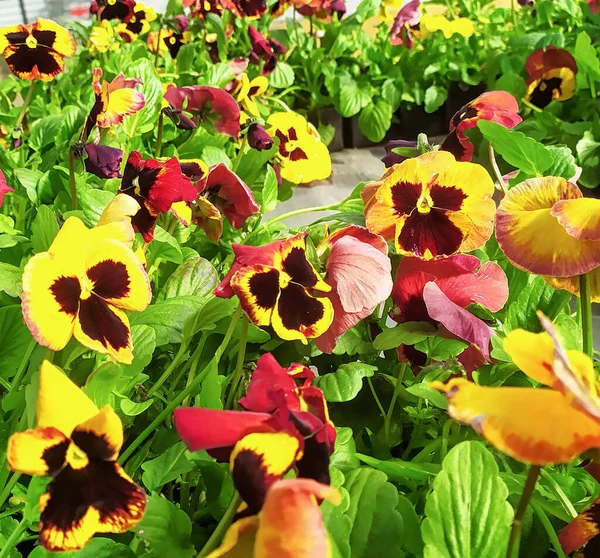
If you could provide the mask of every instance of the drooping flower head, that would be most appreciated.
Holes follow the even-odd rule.
[[[248,126],[246,136],[250,147],[259,151],[268,150],[272,148],[274,142],[273,138],[269,135],[261,124],[254,122]]]
[[[416,322],[427,322],[437,328],[441,326],[449,333],[471,344],[458,358],[468,372],[472,372],[477,366],[490,360],[490,340],[493,332],[486,323],[469,312],[466,308],[472,304],[478,304],[493,312],[499,311],[504,305],[508,297],[508,282],[504,271],[494,262],[482,263],[476,256],[461,254],[438,260],[426,261],[415,258],[403,258],[398,266],[392,296],[395,306],[391,316],[397,323]],[[408,346],[398,348],[399,356],[414,365],[423,365],[427,357],[415,348]]]
[[[539,108],[544,108],[553,100],[563,101],[572,98],[576,89],[576,75],[578,70],[576,61],[568,51],[550,45],[543,49],[539,49],[533,52],[526,61],[526,70],[528,74],[526,99],[531,103]]]
[[[117,19],[121,21],[128,21],[133,15],[136,4],[135,0],[93,0],[90,8],[90,12],[97,15],[99,20],[106,20]]]
[[[334,311],[334,317],[331,325],[323,335],[315,339],[315,344],[325,353],[332,353],[340,336],[356,325],[363,319],[371,315],[376,307],[388,298],[392,290],[391,263],[387,255],[388,249],[386,241],[380,236],[369,232],[366,228],[355,225],[349,225],[328,236],[319,247],[319,251],[330,250],[327,259],[325,280],[333,289],[324,295],[331,300]]]
[[[140,209],[132,220],[133,228],[142,234],[146,242],[150,242],[154,237],[154,230],[159,214],[168,212],[172,210],[172,206],[178,202],[192,202],[197,196],[197,191],[186,176],[182,172],[179,162],[174,157],[164,162],[151,159],[143,160],[141,154],[133,150],[130,154],[124,170],[120,191],[134,198],[140,205]]]
[[[122,533],[132,528],[142,519],[146,505],[146,497],[142,489],[136,485],[116,461],[123,443],[123,427],[120,418],[108,404],[100,410],[61,370],[45,360],[41,365],[36,410],[36,428],[13,434],[9,439],[6,456],[10,470],[31,475],[53,477],[39,500],[40,515],[39,538],[41,546],[51,552],[77,551],[83,548],[96,533]]]
[[[122,150],[108,146],[101,145],[92,143],[85,145],[85,151],[87,155],[85,162],[86,171],[91,173],[102,179],[115,178],[121,178],[120,168],[122,160],[123,154]]]
[[[235,259],[229,272],[221,284],[214,291],[217,296],[228,298],[237,295],[244,310],[252,322],[260,326],[272,326],[279,337],[286,340],[300,340],[305,344],[308,338],[319,337],[327,330],[333,320],[333,308],[330,300],[322,295],[313,295],[313,291],[329,292],[332,288],[323,281],[306,257],[305,233],[300,233],[288,239],[276,241],[264,246],[249,246],[233,244]]]
[[[131,249],[134,235],[130,224],[125,222],[114,223],[89,229],[76,217],[70,217],[64,224],[47,252],[41,252],[32,257],[25,267],[23,277],[22,311],[25,322],[38,343],[55,351],[63,349],[73,335],[82,345],[101,353],[106,353],[119,362],[131,363],[133,357],[129,321],[124,311],[142,311],[150,304],[151,294],[147,274]]]
[[[407,48],[412,49],[414,42],[411,29],[418,25],[422,15],[420,8],[421,6],[421,0],[411,0],[402,7],[398,12],[395,18],[390,31],[390,41],[392,45],[402,45]]]
[[[154,9],[140,2],[136,2],[133,10],[133,14],[124,19],[116,28],[115,31],[127,42],[131,42],[141,35],[149,32],[150,28],[150,23],[158,17]]]
[[[285,53],[286,49],[281,43],[273,39],[266,39],[254,26],[248,25],[248,31],[251,43],[251,51],[249,55],[250,63],[258,65],[262,59],[265,62],[262,70],[262,75],[269,75],[274,71],[277,61],[279,55]]]
[[[279,139],[279,150],[281,177],[295,184],[307,183],[316,180],[323,180],[331,176],[331,160],[328,149],[314,133],[310,130],[309,125],[305,118],[294,112],[284,112],[280,113],[272,113],[266,122],[269,126],[267,130],[268,134]]]
[[[64,59],[73,56],[76,48],[75,41],[67,29],[48,19],[38,18],[35,23],[26,25],[16,25],[0,28],[0,50],[13,74],[24,80],[39,79],[46,82],[53,80],[64,68]]]
[[[364,188],[361,194],[365,205],[365,217],[367,228],[372,232],[394,241],[398,252],[404,255],[412,255],[424,259],[435,259],[459,253],[472,251],[484,245],[492,233],[495,205],[492,199],[494,185],[487,171],[479,165],[466,162],[457,162],[451,154],[446,152],[431,152],[409,160],[389,169],[380,181]]]
[[[102,81],[102,71],[99,67],[92,70],[93,84],[96,95],[95,103],[91,110],[86,122],[84,134],[84,138],[87,138],[95,125],[101,128],[111,127],[122,123],[126,115],[134,114],[145,107],[145,96],[135,88],[142,83],[138,78],[127,78],[121,73],[110,82]]]
[[[475,147],[464,133],[468,130],[474,128],[479,120],[485,120],[495,122],[509,129],[511,129],[523,120],[518,114],[518,103],[512,95],[503,91],[490,91],[482,94],[455,113],[450,122],[450,132],[444,141],[440,149],[452,153],[458,161],[471,161]]]
[[[183,113],[188,113],[196,125],[201,122],[209,120],[216,131],[236,138],[240,130],[240,109],[234,98],[228,93],[222,89],[213,87],[196,85],[178,88],[172,87],[165,92],[164,97],[174,109]]]
[[[14,189],[10,186],[8,184],[5,177],[4,173],[0,170],[0,206],[1,208],[4,201],[4,199],[5,195],[14,191]]]
[[[520,269],[543,276],[553,287],[565,289],[574,294],[579,294],[579,275],[589,273],[593,300],[600,300],[600,273],[594,271],[600,264],[600,200],[585,198],[577,186],[562,178],[554,177],[529,179],[510,189],[500,204],[496,216],[496,234],[499,245],[511,263]]]

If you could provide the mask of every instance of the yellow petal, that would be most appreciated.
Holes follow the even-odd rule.
[[[44,476],[50,473],[55,473],[62,468],[64,461],[69,441],[62,432],[53,427],[31,429],[11,435],[6,452],[9,469],[30,475]]]
[[[118,456],[123,443],[123,426],[120,418],[110,406],[106,405],[100,412],[93,417],[77,426],[74,430],[71,437],[73,441],[90,459],[115,460]]]

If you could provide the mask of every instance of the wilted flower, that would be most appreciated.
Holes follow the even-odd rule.
[[[4,201],[4,199],[5,195],[9,193],[14,191],[14,189],[10,186],[8,184],[4,175],[2,171],[0,169],[0,207],[1,207]]]
[[[123,154],[122,150],[107,146],[95,144],[87,144],[84,149],[87,155],[85,162],[85,167],[87,171],[102,179],[115,178],[121,178],[120,168],[122,160]]]
[[[38,253],[31,258],[24,268],[22,306],[24,319],[37,343],[56,351],[63,349],[73,335],[82,345],[101,353],[106,353],[119,362],[131,363],[133,357],[129,321],[124,311],[142,311],[150,304],[151,292],[146,272],[130,248],[133,238],[133,231],[130,224],[124,221],[96,227],[90,230],[76,217],[70,217],[64,224],[47,252]]]
[[[272,136],[276,136],[280,141],[279,150],[281,177],[295,184],[307,183],[316,180],[322,180],[328,178],[331,174],[331,161],[328,149],[314,134],[305,118],[294,112],[284,112],[280,113],[272,113],[267,120],[269,127],[266,132]]]
[[[450,122],[450,132],[439,149],[452,153],[458,161],[471,161],[474,150],[474,146],[465,134],[466,130],[476,127],[478,120],[485,120],[495,122],[502,125],[508,129],[512,128],[523,120],[518,114],[518,103],[512,95],[503,91],[490,91],[482,94],[455,113]]]
[[[13,434],[8,441],[6,456],[10,470],[31,475],[52,477],[46,491],[39,498],[40,517],[39,536],[41,546],[51,552],[75,551],[83,548],[96,533],[123,533],[137,524],[145,513],[146,497],[142,489],[135,484],[116,461],[123,443],[123,427],[120,418],[109,405],[100,409],[60,370],[45,359],[40,368],[36,410],[36,428]]]
[[[418,25],[422,15],[420,10],[421,4],[421,0],[411,0],[401,8],[395,18],[390,31],[390,41],[392,45],[399,45],[401,44],[407,48],[411,49],[414,43],[412,35],[411,29]]]
[[[412,156],[418,155],[417,146],[417,142],[404,140],[389,140],[385,146],[386,155],[381,159],[385,166],[387,168],[400,163],[409,158],[409,156],[396,153],[392,150],[401,148],[406,150],[410,150]]]
[[[576,61],[568,51],[550,45],[544,49],[538,49],[529,56],[526,63],[526,70],[528,74],[526,99],[534,105],[540,108],[544,108],[553,100],[563,101],[572,98],[576,89],[576,75],[578,70]]]
[[[13,74],[24,80],[39,79],[46,82],[53,80],[64,68],[64,57],[68,58],[74,55],[76,47],[75,42],[67,29],[48,19],[38,18],[35,23],[26,25],[16,25],[0,28],[0,50]]]
[[[395,242],[399,254],[416,256],[425,260],[445,257],[460,252],[469,252],[483,246],[492,234],[495,205],[493,199],[494,185],[487,171],[479,165],[456,161],[450,153],[438,151],[424,154],[390,168],[379,181],[366,186],[361,193],[364,202],[366,227],[371,231]]]
[[[247,134],[247,139],[250,147],[259,151],[268,150],[272,148],[274,142],[272,137],[266,132],[263,126],[257,123],[253,123],[248,127]]]
[[[274,71],[277,61],[279,55],[285,53],[286,49],[281,43],[273,39],[267,39],[256,29],[249,24],[248,31],[252,47],[249,57],[252,64],[259,64],[260,59],[264,60],[264,65],[262,71],[262,75],[268,75]]]

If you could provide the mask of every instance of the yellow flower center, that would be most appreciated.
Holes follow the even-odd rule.
[[[79,448],[73,443],[71,443],[68,448],[66,458],[67,463],[74,469],[83,469],[89,464],[89,460],[86,454]]]
[[[132,181],[132,183],[134,187],[134,191],[136,195],[140,195],[141,190],[140,189],[139,181],[139,177],[136,176]]]
[[[26,39],[25,43],[29,48],[34,49],[37,47],[38,42],[34,36],[33,35],[29,35]]]
[[[81,289],[80,300],[84,300],[88,299],[91,295],[94,287],[94,283],[86,276],[80,279],[80,285]]]
[[[429,193],[422,193],[417,203],[417,209],[419,213],[424,214],[428,214],[433,206],[433,201]]]

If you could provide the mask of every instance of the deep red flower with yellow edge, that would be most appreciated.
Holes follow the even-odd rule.
[[[13,74],[24,80],[39,79],[43,81],[52,81],[64,68],[64,58],[68,58],[74,55],[76,48],[75,41],[67,29],[48,19],[38,18],[35,23],[26,25],[16,25],[0,28],[0,50]]]
[[[520,461],[540,465],[567,463],[588,449],[600,447],[600,397],[592,359],[580,351],[563,349],[550,320],[538,312],[544,331],[536,334],[519,329],[509,332],[504,342],[504,350],[530,379],[551,389],[527,387],[484,387],[458,377],[444,384],[436,382],[429,385],[447,395],[449,416],[461,423],[470,425],[493,446]]]
[[[96,14],[100,20],[106,20],[117,19],[122,21],[126,21],[133,16],[134,10],[136,4],[135,0],[93,0],[90,9],[90,14]]]
[[[134,198],[140,205],[140,209],[132,220],[133,228],[142,234],[146,242],[150,242],[154,237],[154,230],[159,214],[168,212],[173,209],[173,205],[179,202],[190,202],[196,199],[198,194],[188,177],[183,174],[179,161],[175,157],[163,162],[151,159],[143,160],[141,154],[136,151],[131,151],[123,175],[120,191]]]
[[[600,300],[600,244],[600,200],[585,198],[577,186],[560,177],[544,177],[527,180],[510,189],[499,205],[496,217],[496,237],[501,248],[513,265],[522,270],[543,276],[554,287],[579,295],[579,275],[588,274],[593,300]]]
[[[452,153],[458,161],[471,161],[474,151],[474,146],[465,134],[467,130],[476,127],[478,121],[483,120],[495,122],[509,129],[514,127],[521,122],[522,118],[518,115],[518,103],[512,95],[504,91],[490,91],[482,94],[455,113],[450,122],[450,132],[439,149]]]
[[[278,336],[285,340],[299,340],[306,344],[308,339],[318,337],[328,329],[333,319],[333,307],[331,301],[321,294],[331,291],[331,286],[324,282],[307,258],[305,241],[306,233],[300,233],[288,239],[276,241],[261,247],[232,244],[235,257],[234,262],[229,272],[221,284],[214,291],[217,296],[226,297],[237,295],[243,309],[253,323],[259,326],[272,326]]]
[[[489,174],[482,166],[468,162],[457,162],[452,154],[438,151],[425,154],[405,161],[389,169],[379,181],[365,187],[361,195],[365,204],[365,221],[368,229],[390,241],[394,239],[398,253],[428,260],[446,257],[457,253],[468,252],[482,247],[492,234],[495,204],[492,198],[494,186]]]
[[[151,301],[151,290],[145,270],[130,248],[133,238],[133,230],[126,219],[89,229],[76,217],[70,217],[64,224],[47,252],[38,253],[30,259],[24,269],[22,303],[23,317],[33,336],[39,344],[56,351],[64,348],[73,335],[83,345],[98,352],[107,354],[119,362],[132,363],[133,353],[129,322],[125,311],[143,311]]]
[[[40,368],[36,413],[36,428],[13,434],[9,439],[6,455],[8,464],[11,470],[30,475],[53,477],[39,500],[40,515],[39,534],[41,546],[51,552],[74,551],[82,549],[96,533],[122,533],[132,528],[142,519],[146,505],[146,497],[142,489],[135,484],[116,461],[123,443],[123,428],[120,418],[108,404],[100,410],[61,370],[45,360]]]
[[[570,99],[574,95],[576,88],[577,63],[572,55],[567,51],[551,45],[543,49],[538,49],[529,56],[526,62],[526,70],[528,74],[526,100],[539,108],[544,108],[554,100],[562,101]]]
[[[321,501],[327,500],[336,505],[341,504],[341,496],[338,490],[330,486],[307,479],[283,479],[273,484],[268,493],[260,514],[236,520],[229,528],[221,545],[206,557],[215,558],[236,556],[270,558],[294,557],[313,558],[332,558],[332,548],[319,506]]]

